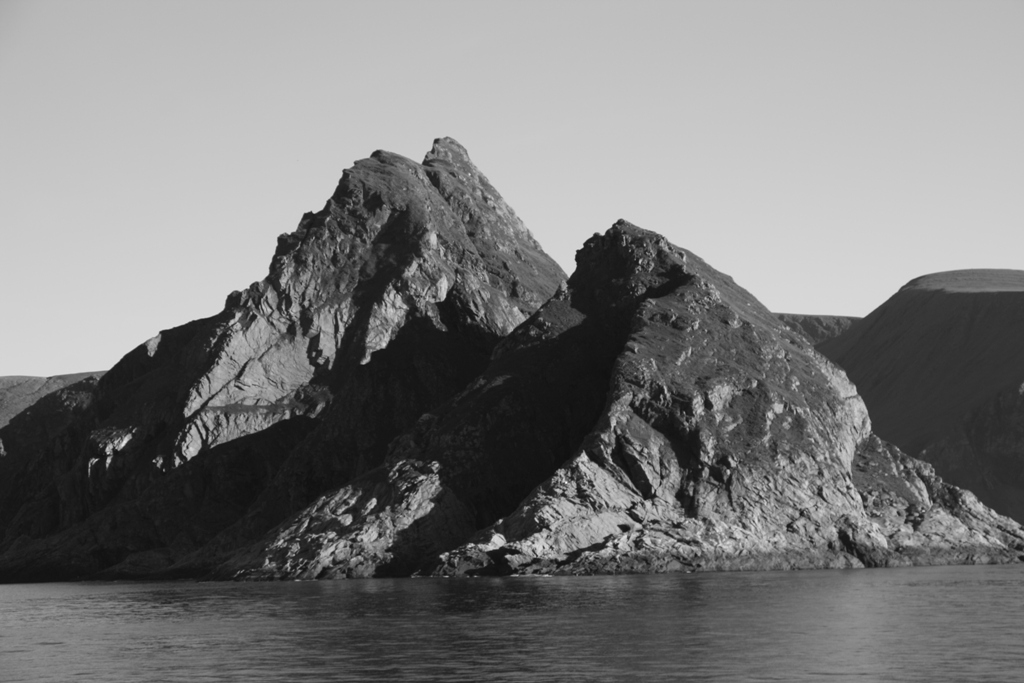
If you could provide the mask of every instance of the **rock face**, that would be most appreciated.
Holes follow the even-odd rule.
[[[979,504],[970,494],[944,484],[927,465],[911,459],[872,435],[866,408],[847,377],[733,281],[659,236],[621,221],[602,236],[591,238],[577,255],[577,270],[564,288],[498,346],[487,370],[461,394],[420,418],[415,427],[392,444],[385,464],[322,498],[217,570],[221,578],[271,579],[385,575],[409,573],[462,574],[644,572],[711,569],[877,566],[955,562],[1015,561],[1024,551],[1022,528]]]
[[[40,576],[59,578],[106,569],[115,573],[165,569],[221,534],[221,547],[258,535],[317,496],[382,463],[389,440],[462,388],[485,368],[494,345],[545,302],[565,277],[455,140],[439,139],[421,164],[381,150],[347,170],[323,210],[304,216],[296,232],[280,237],[267,279],[229,296],[222,314],[162,332],[127,355],[99,381],[93,403],[45,449],[19,452],[18,490],[5,500],[0,547],[0,576],[15,580]]]
[[[84,373],[47,378],[5,378],[8,391],[4,396],[6,409],[12,411],[19,406],[29,405],[12,416],[0,430],[0,519],[16,519],[20,512],[22,521],[36,529],[54,524],[53,510],[29,504],[23,511],[24,489],[36,482],[48,482],[53,474],[72,459],[73,443],[83,435],[75,427],[88,419],[94,407],[99,373]],[[47,459],[35,457],[42,452],[50,453]]]
[[[12,376],[0,377],[0,518],[4,518],[4,510],[12,501],[11,491],[17,483],[17,473],[23,463],[15,454],[35,453],[47,448],[53,435],[63,430],[92,403],[96,382],[104,373],[94,372],[45,377]],[[7,428],[13,418],[20,415],[14,427]]]
[[[933,465],[944,477],[976,493],[985,503],[1001,513],[1019,521],[1024,519],[1024,394],[1018,385],[1004,388],[966,412],[959,421],[942,431],[917,456]]]
[[[819,344],[827,340],[838,336],[844,332],[860,318],[844,316],[814,315],[778,313],[777,317],[788,327],[802,333],[815,345]]]
[[[877,434],[905,451],[932,463],[940,475],[956,485],[967,488],[998,511],[1024,521],[1024,400],[1020,397],[1024,378],[1024,356],[1020,352],[1020,341],[1024,336],[1024,272],[1000,270],[968,270],[933,274],[913,280],[863,320],[853,324],[847,332],[818,346],[819,350],[845,369],[868,405]]]

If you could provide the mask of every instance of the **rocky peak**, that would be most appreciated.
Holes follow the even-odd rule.
[[[221,320],[202,343],[208,350],[201,359],[182,411],[187,423],[164,462],[181,462],[208,448],[298,414],[315,414],[323,406],[306,387],[312,384],[328,387],[339,382],[334,369],[339,357],[366,365],[374,353],[386,348],[407,323],[420,319],[442,332],[455,323],[465,332],[497,338],[507,334],[549,295],[563,273],[541,250],[512,211],[475,167],[457,141],[437,140],[425,166],[393,153],[377,152],[345,172],[335,192],[322,211],[304,216],[296,232],[280,237],[267,279],[231,296]]]
[[[48,495],[63,528],[83,520],[113,501],[134,498],[161,475],[212,453],[246,451],[268,457],[256,437],[290,421],[302,427],[275,429],[274,464],[264,463],[269,472],[286,462],[275,483],[259,480],[257,494],[273,488],[275,503],[265,504],[257,527],[277,522],[275,515],[382,459],[387,442],[427,410],[455,393],[484,368],[494,346],[548,298],[566,275],[541,249],[516,215],[453,139],[438,139],[422,165],[397,154],[379,151],[347,169],[322,210],[304,215],[295,232],[280,236],[267,278],[227,297],[225,309],[219,315],[164,331],[125,356],[100,382],[98,401],[85,437],[68,485]],[[206,472],[209,463],[194,465],[195,473]]]
[[[481,175],[479,171],[469,157],[467,150],[457,141],[449,137],[435,139],[431,149],[425,156],[423,163],[426,166],[436,165],[440,163],[448,164],[465,177],[475,177]]]
[[[223,314],[165,331],[128,355],[78,402],[57,438],[42,452],[13,454],[21,471],[1,512],[0,579],[198,575],[219,565],[218,577],[291,578],[433,574],[642,572],[1016,561],[1024,551],[1024,531],[872,434],[864,403],[847,377],[733,280],[664,238],[623,221],[584,244],[568,282],[454,140],[439,140],[422,164],[382,151],[348,169],[323,211],[305,216],[296,232],[281,239],[267,279],[230,298]],[[34,425],[19,421],[20,433],[35,434]]]
[[[318,499],[267,538],[221,567],[219,575],[240,578],[324,578],[433,572],[437,574],[641,572],[736,568],[832,567],[962,561],[1013,560],[1024,546],[1022,530],[936,478],[932,471],[872,436],[865,406],[846,377],[727,276],[659,236],[620,220],[606,233],[592,237],[577,254],[577,270],[562,289],[504,341],[481,376],[455,398],[421,418],[410,432],[394,441],[385,465]]]
[[[619,220],[603,235],[596,234],[586,242],[576,255],[577,268],[568,282],[574,305],[581,310],[604,310],[610,303],[612,308],[634,305],[643,298],[656,297],[662,290],[671,289],[693,278],[685,269],[686,256],[683,252],[674,253],[666,249],[667,243],[662,236],[642,230],[624,220]]]

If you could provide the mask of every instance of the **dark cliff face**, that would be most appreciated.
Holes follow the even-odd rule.
[[[0,430],[0,520],[11,520],[12,526],[29,528],[39,534],[59,524],[58,511],[36,499],[25,505],[24,491],[51,487],[62,488],[71,484],[63,473],[72,467],[77,455],[77,446],[92,426],[91,419],[97,391],[97,378],[103,373],[85,373],[47,378],[11,378],[4,396],[5,406],[22,407]],[[42,452],[49,453],[47,458],[35,457]]]
[[[237,578],[323,578],[407,574],[644,572],[701,569],[872,566],[955,561],[1012,561],[1024,545],[1020,528],[980,505],[968,494],[945,486],[930,470],[872,436],[865,406],[846,376],[730,279],[658,236],[621,221],[603,235],[593,237],[577,255],[577,268],[568,284],[498,346],[488,369],[460,395],[421,418],[415,427],[393,443],[385,465],[328,494],[219,568],[217,576]]]
[[[322,211],[304,216],[296,232],[281,237],[266,280],[229,296],[222,314],[165,331],[129,353],[99,381],[94,401],[54,445],[20,454],[51,474],[28,481],[6,500],[0,556],[0,574],[17,578],[74,576],[112,567],[127,574],[165,569],[223,532],[222,546],[262,533],[288,513],[383,461],[388,442],[426,412],[459,391],[485,368],[494,345],[537,309],[564,279],[564,273],[544,252],[457,142],[440,138],[421,164],[380,150],[347,171]]]
[[[66,453],[67,446],[75,442],[77,437],[66,436],[63,443],[51,443],[54,435],[62,433],[74,424],[80,424],[83,416],[90,414],[95,397],[97,380],[105,373],[95,372],[46,377],[30,377],[22,376],[0,377],[0,522],[13,519],[18,514],[24,500],[20,493],[21,489],[47,485],[62,466],[53,461],[73,460],[74,456]],[[39,461],[34,454],[51,448],[55,455],[49,462]],[[43,510],[44,521],[36,519],[32,523],[36,526],[55,524],[50,518],[51,510]],[[30,511],[24,511],[25,518],[38,516]]]
[[[1019,386],[1011,385],[993,393],[991,397],[979,403],[969,410],[956,422],[938,433],[917,456],[932,464],[943,477],[973,492],[985,503],[997,511],[1018,521],[1024,521],[1024,394]]]
[[[1003,513],[1024,521],[1024,462],[1020,455],[1024,441],[1019,425],[1024,414],[1020,388],[1024,381],[1024,356],[1020,352],[1020,341],[1024,336],[1024,273],[1018,271],[976,270],[939,273],[915,279],[847,332],[818,346],[820,351],[846,370],[867,403],[877,434],[902,449],[933,464],[941,476],[976,493],[981,500]]]

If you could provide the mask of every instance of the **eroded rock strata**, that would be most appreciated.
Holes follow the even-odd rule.
[[[943,478],[976,494],[985,504],[1020,521],[1024,519],[1024,406],[1021,388],[1024,384],[1024,356],[1020,352],[1024,331],[1024,272],[1004,270],[968,270],[939,273],[916,278],[847,332],[820,345],[819,350],[845,369],[863,396],[878,434],[908,453],[932,463]]]
[[[564,276],[456,141],[440,138],[421,164],[381,150],[347,170],[323,210],[304,216],[296,232],[281,236],[267,278],[229,296],[222,314],[165,331],[133,350],[102,378],[82,415],[53,434],[47,448],[20,449],[14,456],[20,464],[3,507],[0,576],[14,581],[91,575],[104,569],[110,576],[163,572],[191,555],[190,573],[203,571],[203,547],[219,535],[217,549],[255,538],[315,497],[382,463],[390,439],[411,427],[419,416],[462,389],[485,368],[494,346],[549,298]]]
[[[267,579],[429,574],[581,573],[874,566],[960,562],[1015,562],[1024,552],[1024,534],[1017,524],[986,509],[969,493],[943,483],[928,466],[905,455],[872,435],[866,407],[847,377],[731,279],[656,235],[621,221],[603,235],[595,235],[577,255],[577,269],[564,288],[497,346],[488,369],[456,398],[424,415],[409,432],[392,442],[385,464],[328,494],[219,568],[219,578]]]

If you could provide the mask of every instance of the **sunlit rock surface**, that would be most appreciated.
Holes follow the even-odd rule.
[[[584,573],[877,566],[955,562],[1007,562],[1024,553],[1021,527],[980,505],[970,494],[941,483],[927,465],[911,459],[873,436],[865,406],[847,376],[728,277],[659,236],[621,221],[604,234],[590,239],[577,256],[577,269],[564,288],[498,346],[487,370],[456,398],[422,417],[413,429],[392,443],[386,464],[321,499],[217,570],[219,578],[272,579],[383,575],[414,571],[426,574]]]
[[[437,139],[422,164],[381,150],[347,170],[322,211],[305,215],[294,233],[281,236],[267,278],[229,296],[223,313],[162,332],[128,354],[100,381],[91,408],[46,448],[17,454],[25,466],[10,475],[18,482],[5,502],[0,549],[0,577],[59,577],[122,567],[127,574],[165,569],[235,524],[218,543],[229,548],[237,538],[257,537],[288,513],[382,462],[390,439],[413,425],[419,416],[459,391],[485,368],[494,345],[536,310],[565,278],[456,141]]]

